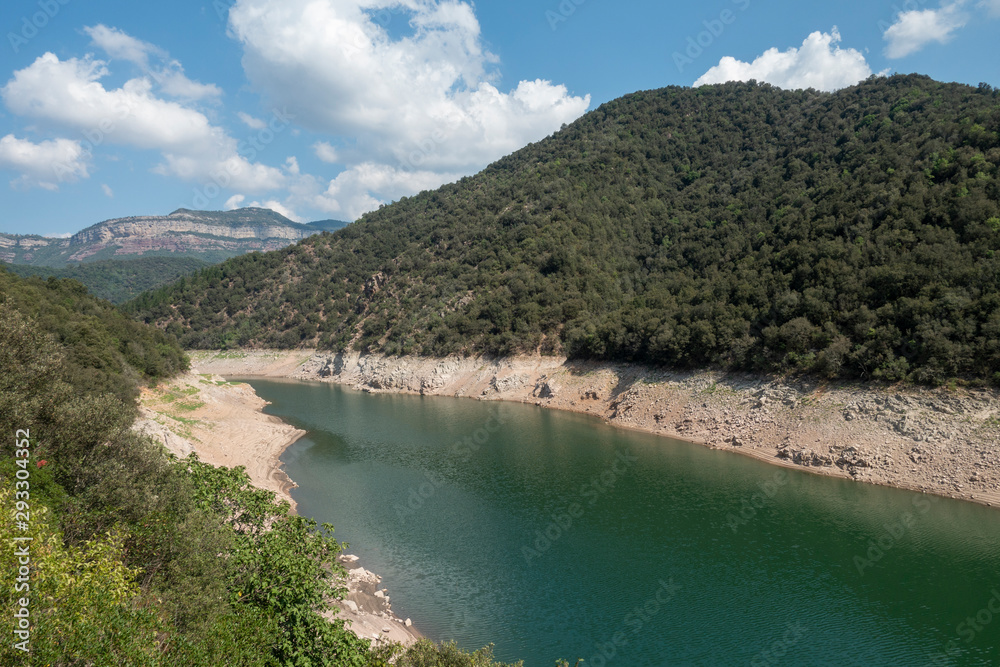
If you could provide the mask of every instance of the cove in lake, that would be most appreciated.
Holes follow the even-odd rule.
[[[779,468],[745,457],[651,435],[612,428],[592,417],[520,404],[359,392],[331,384],[251,379],[248,383],[271,404],[266,411],[310,432],[283,456],[300,514],[332,523],[366,568],[382,575],[398,615],[411,618],[425,635],[473,650],[493,641],[498,659],[551,667],[557,658],[585,658],[584,667],[611,665],[1000,665],[1000,512],[982,506]]]

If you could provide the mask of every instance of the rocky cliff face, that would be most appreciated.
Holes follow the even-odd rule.
[[[319,232],[320,228],[294,222],[271,210],[256,208],[244,208],[233,211],[195,211],[180,209],[166,216],[138,216],[108,220],[84,229],[68,239],[52,239],[43,237],[0,234],[0,260],[10,263],[61,267],[68,263],[100,259],[126,259],[150,253],[192,256],[217,261],[247,252],[276,250]]]

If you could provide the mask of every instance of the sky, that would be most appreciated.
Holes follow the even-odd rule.
[[[850,0],[810,4],[788,0],[629,1],[589,0],[514,0],[470,2],[451,0],[178,0],[156,3],[117,0],[3,0],[0,15],[0,232],[65,236],[103,220],[134,215],[165,215],[176,209],[227,210],[249,205],[271,208],[297,221],[327,219],[352,220],[384,204],[477,172],[499,158],[548,135],[605,102],[638,90],[755,79],[786,88],[842,89],[873,75],[918,72],[942,81],[1000,86],[1000,0]]]

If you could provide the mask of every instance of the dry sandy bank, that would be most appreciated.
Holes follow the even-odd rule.
[[[412,393],[517,401],[596,415],[614,425],[641,430],[752,456],[775,464],[867,482],[915,490],[997,506],[1000,501],[1000,391],[953,388],[884,387],[711,372],[681,373],[624,364],[573,362],[551,357],[522,357],[499,359],[393,357],[299,351],[196,352],[192,355],[200,371],[224,375],[284,377],[335,382],[366,391]]]
[[[194,452],[204,461],[213,465],[229,467],[244,466],[252,482],[260,488],[272,491],[296,508],[289,492],[295,485],[281,469],[280,457],[283,451],[305,433],[262,411],[267,402],[260,398],[249,385],[231,382],[207,372],[196,364],[193,371],[151,389],[144,389],[141,398],[141,414],[135,428],[162,442],[168,450],[182,457]],[[381,578],[359,566],[355,556],[343,555],[339,559],[349,572],[345,582],[348,592],[345,600],[335,602],[340,609],[339,616],[350,621],[352,630],[363,638],[395,641],[408,645],[416,641],[421,635],[392,612],[390,600],[385,589],[378,589]],[[289,369],[278,364],[268,370],[278,375]]]

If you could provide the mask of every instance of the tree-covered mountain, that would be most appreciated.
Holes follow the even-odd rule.
[[[717,367],[936,383],[952,378],[1000,382],[1000,93],[990,88],[938,83],[920,75],[872,79],[838,92],[786,91],[753,82],[639,92],[603,105],[554,135],[502,159],[475,176],[383,207],[342,231],[313,237],[277,252],[240,256],[137,299],[130,307],[141,318],[175,333],[187,347],[306,346],[424,355],[535,352],[686,367]]]
[[[205,261],[192,257],[153,256],[127,260],[104,260],[69,265],[60,269],[48,267],[18,264],[0,264],[4,268],[18,276],[25,277],[37,276],[43,278],[71,279],[80,282],[95,296],[117,303],[125,302],[148,290],[176,281],[179,277],[190,274],[208,265]]]

